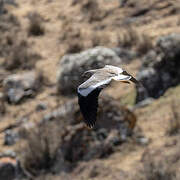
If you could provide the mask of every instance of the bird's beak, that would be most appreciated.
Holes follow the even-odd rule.
[[[138,81],[132,76],[131,75],[130,81],[138,85],[139,83],[140,85],[139,81]]]
[[[136,84],[139,84],[139,82],[132,76],[125,71],[123,71],[122,76],[122,81],[121,79],[122,82],[130,84],[130,82],[128,81],[130,81]],[[123,76],[124,76],[124,77],[123,78]]]

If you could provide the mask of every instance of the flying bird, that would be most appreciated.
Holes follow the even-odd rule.
[[[126,83],[131,83],[128,81],[131,81],[136,84],[140,84],[139,83],[136,79],[121,68],[115,66],[109,65],[105,65],[105,67],[100,69],[89,70],[84,73],[83,76],[86,76],[89,72],[92,76],[86,81],[79,86],[77,90],[78,92],[78,101],[82,115],[83,115],[85,123],[89,128],[93,128],[96,122],[96,118],[98,106],[98,97],[102,89],[103,89],[109,85],[112,80],[119,81]]]

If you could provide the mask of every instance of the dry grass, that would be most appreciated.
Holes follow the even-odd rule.
[[[171,111],[172,112],[172,116],[169,123],[169,129],[167,130],[167,134],[172,135],[173,135],[177,134],[180,130],[180,114],[178,110],[179,109],[175,101],[172,101],[170,105]]]
[[[75,40],[76,41],[72,41],[72,43],[69,43],[66,51],[67,54],[78,53],[82,51],[83,49],[83,43],[82,45],[81,41]]]
[[[42,23],[43,18],[42,20],[42,18],[38,13],[34,12],[33,13],[29,15],[29,24],[28,31],[28,35],[33,36],[39,36],[44,35],[45,31],[45,29]]]
[[[121,46],[127,48],[134,48],[139,54],[140,55],[146,54],[149,50],[153,48],[153,45],[152,40],[148,35],[144,33],[142,34],[138,33],[138,32],[135,28],[131,27],[127,27],[122,31],[122,35],[118,37],[118,46]]]
[[[118,43],[119,46],[126,47],[126,48],[131,47],[135,45],[136,45],[139,40],[139,35],[136,29],[132,27],[127,27],[126,29],[125,27],[123,31],[122,29],[122,36],[119,36]]]
[[[34,176],[41,174],[41,172],[45,170],[50,171],[52,167],[55,162],[56,154],[60,143],[60,139],[58,135],[59,129],[58,131],[58,126],[53,124],[54,123],[46,123],[42,125],[40,125],[34,129],[29,131],[25,131],[21,132],[21,136],[23,135],[27,143],[25,149],[23,147],[22,152],[22,156],[21,158],[23,169],[30,174]]]
[[[101,46],[103,46],[108,47],[111,43],[111,38],[109,33],[104,31],[96,31],[98,32],[94,33],[91,35],[92,47]]]
[[[24,38],[26,38],[25,34],[21,32],[21,27],[18,18],[13,15],[9,14],[5,14],[1,16],[0,17],[0,35],[1,33],[0,40],[0,58],[2,57],[1,65],[7,70],[12,71],[10,70],[23,69],[29,69],[33,68],[36,62],[36,60],[40,58],[40,57],[41,56],[36,53],[32,52],[26,39]]]
[[[166,162],[161,162],[156,164],[155,162],[151,161],[150,161],[144,164],[144,171],[145,179],[148,180],[173,180],[177,179],[175,178],[176,176],[175,171],[173,171],[166,165],[168,163]],[[165,165],[167,166],[165,167],[164,167]]]
[[[146,54],[149,50],[153,49],[153,43],[151,37],[150,37],[146,34],[142,34],[139,39],[139,41],[137,45],[136,50],[140,55]]]
[[[88,20],[89,23],[91,23],[95,21],[99,21],[103,19],[107,14],[108,13],[104,11],[98,3],[98,1],[94,0],[84,0],[83,2],[82,0],[81,12],[83,13],[84,17],[84,19]]]
[[[157,148],[150,148],[145,151],[142,157],[142,163],[143,167],[139,174],[141,174],[145,177],[142,179],[149,180],[177,180],[176,175],[177,177],[177,172],[173,165],[176,163],[178,163],[179,151],[172,151],[172,146],[171,149],[167,149],[165,148],[167,147],[163,146],[158,149]],[[177,159],[177,161],[174,161],[174,159]],[[177,148],[178,150],[178,147],[174,147]]]
[[[8,41],[12,43],[11,48],[11,50],[9,54],[3,64],[6,70],[24,69],[32,69],[34,66],[37,60],[41,58],[41,56],[35,53],[30,52],[30,50],[26,41],[24,40],[20,40],[16,42],[15,41],[14,37],[9,37],[9,39]]]

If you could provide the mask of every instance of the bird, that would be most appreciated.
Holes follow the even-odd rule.
[[[122,68],[111,65],[105,65],[104,68],[89,70],[84,72],[82,76],[86,76],[90,73],[91,77],[85,81],[85,82],[79,85],[77,89],[78,97],[78,102],[80,109],[81,112],[83,116],[84,121],[87,127],[91,129],[95,126],[97,113],[98,105],[98,98],[100,93],[102,89],[106,88],[111,82],[112,80],[119,81],[130,84],[129,80],[130,81],[136,84],[140,83],[131,75],[124,70]]]

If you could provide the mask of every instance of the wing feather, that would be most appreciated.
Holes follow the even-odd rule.
[[[80,108],[81,111],[84,118],[84,120],[87,126],[91,128],[95,125],[97,113],[98,105],[98,97],[101,91],[101,88],[97,88],[94,90],[86,96],[82,96],[79,92],[78,95],[78,101]]]
[[[103,88],[107,86],[111,81],[112,80],[112,76],[108,74],[109,75],[105,75],[101,73],[97,73],[93,75],[86,81],[78,87],[78,94],[79,92],[82,96],[86,96],[90,93],[97,88],[101,88],[99,87]]]

